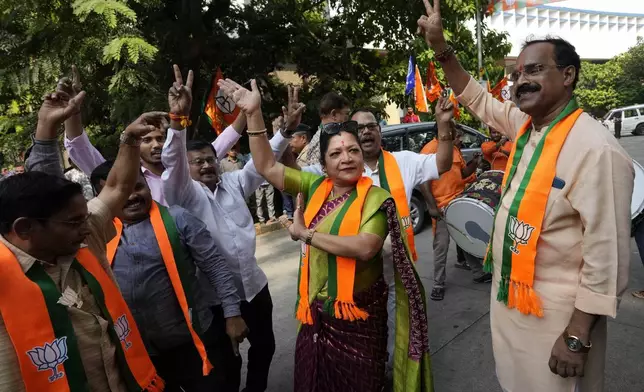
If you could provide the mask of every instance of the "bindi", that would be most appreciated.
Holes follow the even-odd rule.
[[[341,141],[342,146],[346,145],[345,144],[345,142],[343,141]]]

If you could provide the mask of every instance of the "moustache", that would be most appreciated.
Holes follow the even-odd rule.
[[[143,204],[144,202],[144,200],[142,198],[138,197],[134,199],[132,199],[127,201],[124,207],[125,208],[127,208],[131,206],[139,203]]]
[[[537,84],[524,84],[520,86],[519,86],[516,91],[516,96],[518,97],[522,94],[524,93],[537,92],[541,90],[541,86]]]
[[[200,170],[200,174],[216,174],[217,172],[215,168],[213,167],[210,167]]]

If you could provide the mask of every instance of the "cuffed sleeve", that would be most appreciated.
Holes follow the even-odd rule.
[[[582,221],[583,231],[582,253],[583,259],[575,306],[579,310],[591,314],[616,317],[618,299],[626,289],[630,260],[630,230],[631,224],[630,201],[633,189],[634,172],[631,160],[612,146],[606,145],[586,152],[581,166],[583,171],[578,175],[579,180],[572,187],[568,197],[572,206],[579,214]]]
[[[71,140],[66,137],[64,139],[64,146],[68,153],[70,158],[79,169],[84,172],[87,176],[91,176],[92,171],[101,164],[105,162],[104,158],[96,148],[91,143],[86,133],[82,132],[79,136]]]
[[[222,161],[230,150],[239,140],[242,136],[232,126],[228,126],[215,140],[212,145],[216,152],[217,158],[220,161]]]
[[[64,177],[60,152],[58,146],[58,142],[55,138],[50,140],[35,140],[31,153],[28,158],[26,164],[28,171],[39,171],[59,177]]]

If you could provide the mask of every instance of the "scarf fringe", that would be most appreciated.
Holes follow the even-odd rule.
[[[165,382],[160,376],[156,375],[155,376],[149,384],[145,389],[146,392],[163,392],[165,389]]]
[[[330,298],[325,301],[324,307],[323,305],[324,312],[335,318],[353,322],[359,320],[365,320],[369,317],[369,313],[359,308],[354,302],[350,302],[335,300],[332,298]]]
[[[486,257],[484,261],[483,268],[484,272],[489,273],[493,273],[494,268],[493,263],[492,257],[488,257],[490,256]]]
[[[534,315],[538,317],[543,317],[543,310],[541,301],[534,289],[526,284],[512,281],[509,284],[507,308],[511,309],[515,308],[524,315]]]
[[[507,305],[508,304],[509,290],[509,279],[505,277],[501,277],[501,279],[499,285],[499,289],[497,295],[497,301],[502,302]]]
[[[296,317],[302,324],[313,325],[313,320],[310,307],[305,298],[300,298],[297,309],[296,313]]]

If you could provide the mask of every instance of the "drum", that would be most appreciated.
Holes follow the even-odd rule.
[[[463,193],[449,203],[444,212],[444,218],[448,226],[449,234],[464,251],[479,258],[484,258],[493,228],[495,210],[501,199],[501,190],[504,171],[492,170],[483,173],[471,184],[465,189]]]
[[[635,176],[633,192],[632,196],[631,209],[631,216],[633,225],[635,226],[644,219],[644,168],[637,162],[633,159],[633,163],[635,171]]]

